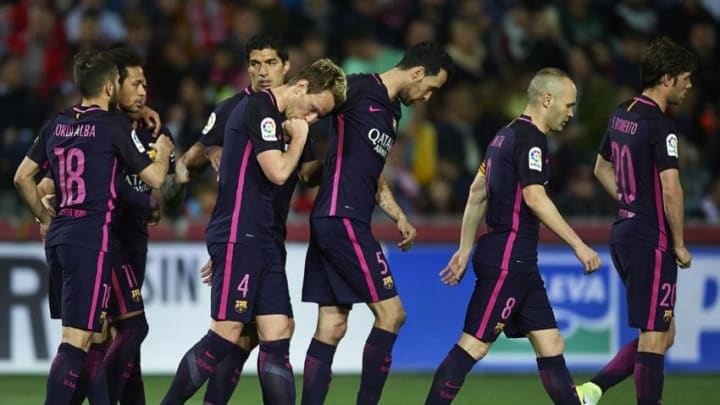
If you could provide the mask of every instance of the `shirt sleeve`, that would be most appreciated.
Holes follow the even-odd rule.
[[[115,155],[120,159],[130,173],[139,173],[153,162],[147,153],[148,151],[142,143],[137,134],[132,128],[127,120],[122,117],[117,117],[115,124],[116,129],[113,133],[113,147]]]
[[[674,123],[668,119],[662,119],[658,124],[658,129],[652,136],[651,141],[653,153],[657,167],[658,173],[668,169],[679,169],[678,161],[679,151],[677,129]]]
[[[514,153],[517,174],[521,187],[536,184],[545,185],[548,175],[549,169],[548,165],[549,159],[546,142],[541,134],[531,134],[527,136],[517,136]]]
[[[300,162],[303,163],[309,162],[317,160],[314,149],[314,139],[308,136],[307,140],[304,146],[303,153],[302,153]]]
[[[33,161],[39,165],[43,170],[47,170],[48,166],[48,160],[46,152],[46,147],[48,128],[49,124],[45,124],[32,144],[29,149],[26,156]]]
[[[199,143],[205,146],[217,146],[222,147],[224,143],[224,129],[227,119],[227,114],[223,114],[222,103],[209,116],[198,142]]]
[[[613,161],[612,153],[609,134],[611,132],[608,130],[606,130],[598,150],[598,154],[604,159],[611,162]]]
[[[244,128],[246,129],[248,136],[252,143],[255,155],[268,150],[276,150],[285,151],[285,146],[279,113],[268,97],[254,97],[248,104],[245,116]]]
[[[167,174],[175,174],[176,155],[174,151],[171,151],[169,155],[169,163],[168,170]],[[175,142],[171,130],[167,127],[166,126],[162,126],[160,132],[160,134],[168,136],[173,143]]]

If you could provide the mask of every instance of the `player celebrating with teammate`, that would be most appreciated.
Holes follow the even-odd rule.
[[[302,296],[304,301],[318,303],[318,319],[316,331],[308,349],[305,363],[302,404],[323,404],[330,385],[332,363],[335,350],[346,330],[349,313],[354,303],[365,302],[375,316],[375,322],[365,345],[358,404],[374,404],[378,402],[391,365],[391,352],[399,330],[405,319],[405,313],[384,254],[370,231],[371,214],[376,204],[395,221],[403,237],[399,245],[404,250],[410,248],[415,237],[415,231],[394,199],[388,185],[381,176],[387,156],[395,140],[397,125],[400,118],[400,102],[409,105],[417,101],[427,101],[446,81],[454,69],[451,59],[438,43],[422,43],[408,49],[398,65],[385,73],[353,75],[348,78],[348,101],[336,111],[319,192],[311,216],[311,239],[307,254]]]
[[[639,338],[627,343],[617,354],[614,359],[589,382],[582,385],[580,390],[584,397],[584,404],[596,404],[603,392],[633,374],[638,404],[657,404],[661,401],[664,377],[664,354],[673,343],[675,331],[674,308],[678,265],[682,268],[690,268],[691,256],[684,244],[683,231],[684,222],[683,193],[678,170],[678,133],[675,123],[664,114],[669,105],[680,105],[691,87],[690,75],[697,65],[695,55],[666,38],[661,38],[651,43],[641,59],[642,94],[622,103],[612,114],[596,160],[595,174],[607,192],[619,202],[618,214],[611,233],[610,249],[614,265],[626,288],[629,326],[639,329]]]
[[[488,147],[485,158],[471,187],[462,222],[460,246],[440,275],[444,283],[453,286],[459,284],[467,269],[468,261],[481,218],[485,215],[488,232],[479,238],[472,260],[477,281],[467,309],[463,334],[436,371],[426,404],[448,404],[452,402],[475,363],[486,355],[501,331],[511,338],[527,336],[537,355],[537,363],[544,387],[555,404],[578,405],[578,397],[563,356],[564,345],[537,265],[537,250],[539,227],[541,221],[571,247],[587,273],[597,270],[601,264],[597,253],[586,245],[564,220],[546,193],[545,186],[549,179],[549,164],[546,134],[551,131],[561,131],[572,116],[576,100],[576,87],[566,73],[554,68],[544,68],[535,75],[528,88],[528,103],[523,114],[497,133]]]

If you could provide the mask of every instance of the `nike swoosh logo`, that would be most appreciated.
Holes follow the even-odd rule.
[[[214,360],[216,359],[215,356],[212,355],[209,351],[205,351],[205,356],[209,358]]]
[[[451,389],[458,389],[462,387],[459,385],[455,385],[453,384],[449,381],[445,381],[444,386]]]
[[[369,107],[369,111],[372,112],[377,112],[384,111],[381,108],[377,108],[371,105]]]

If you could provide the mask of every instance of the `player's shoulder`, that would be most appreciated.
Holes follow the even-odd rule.
[[[238,104],[241,101],[247,96],[253,93],[247,92],[244,90],[229,97],[223,100],[218,104],[214,110],[214,113],[219,116],[223,114],[229,114]]]

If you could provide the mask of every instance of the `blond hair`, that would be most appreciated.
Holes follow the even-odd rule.
[[[557,95],[562,89],[562,85],[565,80],[571,80],[568,74],[564,70],[548,67],[550,68],[544,68],[537,72],[530,83],[527,90],[528,102],[536,104],[544,94]]]
[[[309,65],[304,66],[295,76],[288,81],[288,85],[294,85],[300,80],[306,80],[308,84],[307,94],[316,94],[328,90],[332,93],[335,105],[338,105],[345,102],[347,90],[347,83],[345,74],[343,70],[329,59],[320,59]]]

